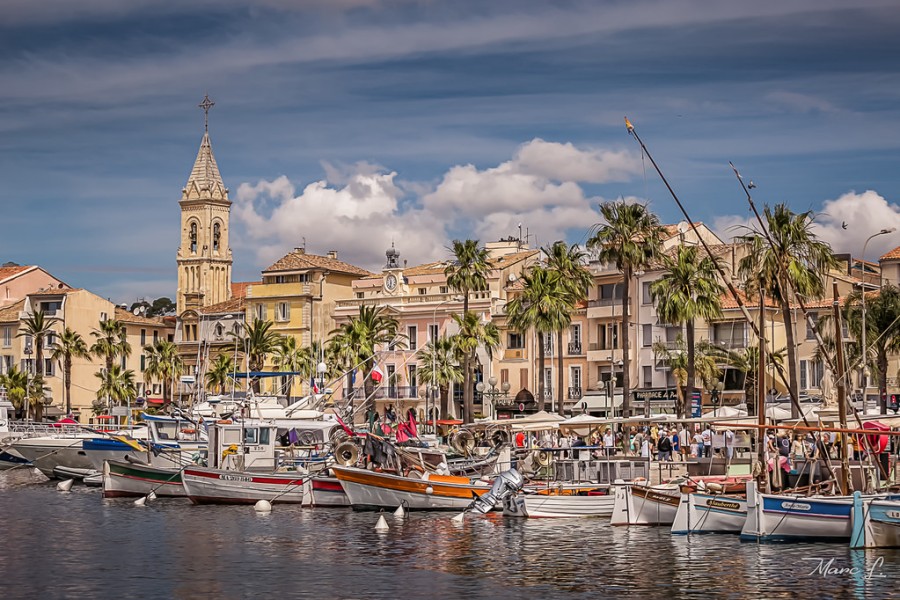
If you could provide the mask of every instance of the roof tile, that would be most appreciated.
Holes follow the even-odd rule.
[[[374,275],[369,271],[331,257],[310,254],[300,251],[295,251],[286,255],[262,272],[269,273],[281,271],[316,270],[325,270],[365,276]]]

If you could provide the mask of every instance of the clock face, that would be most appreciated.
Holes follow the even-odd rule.
[[[385,279],[385,288],[389,291],[394,291],[397,286],[397,277],[393,274],[389,274]]]

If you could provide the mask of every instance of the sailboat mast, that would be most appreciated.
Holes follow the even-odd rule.
[[[759,292],[759,341],[757,373],[756,397],[758,422],[760,426],[757,430],[757,453],[761,471],[759,478],[759,486],[763,493],[768,493],[768,465],[765,459],[767,438],[765,429],[766,421],[765,367],[766,361],[765,316],[765,296],[761,286]]]
[[[847,429],[847,402],[846,377],[844,365],[842,323],[839,301],[838,285],[836,280],[833,284],[833,308],[835,328],[835,353],[838,370],[836,372],[837,378],[836,385],[840,428]],[[842,434],[840,451],[841,461],[841,493],[849,496],[850,484],[848,445],[848,438],[846,434]]]

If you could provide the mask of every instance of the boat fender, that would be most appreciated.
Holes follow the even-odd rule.
[[[219,419],[221,420],[217,420],[216,423],[222,425],[227,425],[232,424],[232,420],[228,419]]]
[[[198,431],[197,430],[193,428],[183,428],[182,430],[181,428],[181,433],[186,434],[194,434]]]
[[[706,489],[711,492],[721,492],[724,490],[724,486],[722,484],[710,482],[711,483],[706,484]]]

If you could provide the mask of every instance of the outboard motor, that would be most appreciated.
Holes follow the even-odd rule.
[[[485,514],[502,502],[506,498],[514,494],[522,488],[525,482],[521,474],[515,469],[510,469],[499,474],[494,481],[490,490],[473,501],[469,508],[472,510],[481,514]]]

